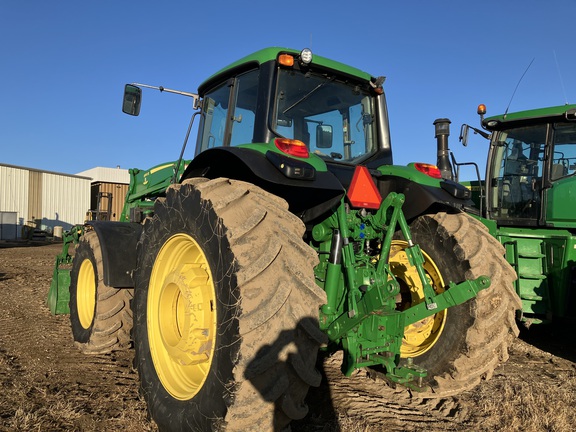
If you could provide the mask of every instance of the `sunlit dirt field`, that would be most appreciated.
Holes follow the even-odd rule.
[[[138,375],[132,368],[132,350],[97,356],[85,356],[74,347],[67,315],[52,316],[45,303],[52,275],[55,256],[61,249],[61,243],[47,243],[32,246],[0,244],[0,431],[154,431],[157,427],[147,419],[146,406],[138,393]],[[491,380],[484,382],[473,390],[452,398],[439,400],[423,400],[409,395],[404,389],[392,389],[385,382],[371,379],[364,370],[347,379],[340,374],[338,356],[318,362],[325,375],[321,386],[311,390],[308,398],[310,410],[306,418],[293,424],[292,431],[487,431],[572,431],[576,422],[576,326],[572,325],[552,328],[535,328],[521,332],[521,338],[514,343],[509,361],[496,370]]]

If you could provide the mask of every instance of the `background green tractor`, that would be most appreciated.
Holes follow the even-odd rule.
[[[514,271],[504,259],[504,249],[477,220],[462,211],[471,204],[469,189],[441,177],[437,167],[424,164],[393,167],[383,80],[354,68],[304,51],[270,47],[247,56],[214,74],[199,86],[197,94],[144,85],[126,85],[123,112],[139,114],[142,86],[192,97],[199,122],[195,156],[181,176],[155,202],[143,222],[91,223],[93,239],[83,236],[87,251],[95,251],[96,237],[100,252],[88,257],[94,276],[78,264],[72,271],[70,309],[88,284],[95,312],[82,327],[94,330],[74,336],[79,345],[94,353],[103,346],[94,329],[129,327],[117,309],[132,317],[135,361],[150,414],[161,430],[279,430],[308,413],[305,399],[309,386],[318,386],[322,377],[316,369],[317,352],[344,352],[343,372],[348,375],[358,368],[371,367],[392,381],[429,395],[443,396],[465,390],[490,377],[495,367],[507,358],[508,345],[517,332],[513,314],[520,304],[513,288]],[[113,306],[103,304],[111,293],[133,288],[134,300]],[[126,336],[116,332],[118,341]]]
[[[479,180],[467,183],[474,192],[478,217],[489,229],[491,234],[505,246],[507,260],[516,270],[518,278],[513,285],[523,303],[518,317],[526,326],[555,321],[575,320],[576,310],[576,178],[576,105],[566,105],[518,112],[484,118],[486,110],[485,105],[479,105],[478,112],[481,116],[481,125],[487,132],[466,125],[462,126],[461,140],[467,145],[469,129],[480,134],[490,142],[486,167],[486,181]],[[456,168],[464,164],[455,163]]]
[[[178,162],[180,168],[176,170],[177,162],[170,162],[158,165],[145,171],[135,168],[129,170],[130,182],[119,221],[141,223],[152,210],[156,198],[165,194],[166,189],[174,180],[175,172],[178,171],[177,177],[181,175],[189,161],[185,160]],[[102,218],[96,216],[93,220],[89,219],[82,225],[77,225],[63,233],[63,245],[62,252],[57,255],[51,284],[47,298],[47,304],[52,314],[65,314],[70,313],[70,284],[71,270],[74,258],[69,247],[76,245],[87,236],[97,242],[99,237],[86,233],[92,230],[96,219],[99,227],[108,225],[102,223]],[[83,308],[87,309],[84,322],[91,323],[94,303],[94,286],[86,292],[86,303]],[[95,247],[99,250],[99,246],[86,244],[82,247],[91,250]],[[86,214],[100,214],[100,204],[95,211],[91,211]],[[112,254],[120,252],[124,249],[120,246],[111,251]],[[111,202],[109,198],[106,215],[110,215]],[[102,261],[101,257],[93,259]],[[94,256],[94,250],[89,254]],[[99,271],[100,277],[104,275]],[[102,252],[96,252],[97,256]],[[74,274],[77,278],[77,270]],[[78,306],[76,301],[74,307]]]

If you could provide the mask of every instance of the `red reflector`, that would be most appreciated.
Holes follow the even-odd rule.
[[[302,141],[281,138],[277,138],[275,141],[275,146],[283,152],[292,156],[303,158],[308,158],[309,156],[308,148],[306,146]]]
[[[352,179],[347,195],[353,207],[361,208],[378,209],[380,206],[382,198],[368,170],[365,166],[357,166]]]
[[[440,179],[441,179],[441,173],[438,167],[434,165],[422,163],[415,163],[414,165],[417,170],[433,178]]]

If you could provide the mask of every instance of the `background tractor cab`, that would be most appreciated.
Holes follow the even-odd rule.
[[[576,202],[576,197],[571,193],[576,185],[574,175],[576,171],[576,107],[570,105],[519,112],[483,119],[484,108],[479,108],[483,128],[491,132],[484,194],[485,198],[483,216],[500,224],[510,226],[575,227],[575,219],[572,210]],[[462,143],[466,146],[468,134],[465,132],[461,134]],[[467,124],[463,128],[470,128]]]
[[[489,145],[485,181],[481,180],[478,173],[478,181],[462,182],[472,190],[476,208],[468,210],[488,227],[490,231],[506,248],[506,259],[516,270],[518,278],[514,283],[516,291],[522,301],[522,307],[517,316],[527,326],[545,322],[573,320],[576,316],[576,212],[576,105],[568,105],[522,111],[484,118],[486,107],[480,104],[478,111],[484,131],[465,124],[461,129],[460,139],[466,147],[470,130],[489,140]],[[459,168],[464,164],[455,162],[452,155],[455,179],[458,179]]]

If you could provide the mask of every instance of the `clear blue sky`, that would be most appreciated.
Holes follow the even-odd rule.
[[[433,120],[444,116],[452,120],[450,146],[460,161],[477,160],[483,168],[487,143],[476,135],[468,149],[458,143],[458,132],[463,121],[478,127],[477,104],[486,103],[489,115],[504,113],[521,76],[534,58],[509,107],[511,111],[576,102],[574,22],[576,15],[576,0],[400,1],[363,2],[343,1],[208,1],[39,1],[2,0],[0,8],[0,163],[74,174],[97,166],[146,168],[164,161],[177,159],[192,110],[190,98],[145,90],[141,117],[134,118],[121,114],[121,101],[124,83],[139,82],[193,92],[206,77],[234,60],[266,46],[309,47],[317,54],[347,63],[375,75],[386,75],[385,89],[388,101],[395,164],[403,164],[413,161],[436,162]],[[187,154],[191,158],[195,136]]]

